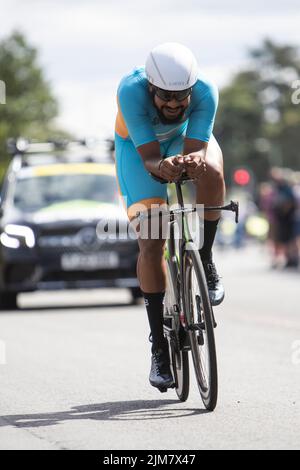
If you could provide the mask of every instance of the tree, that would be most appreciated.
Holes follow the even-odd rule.
[[[43,139],[49,137],[53,137],[53,126],[52,121],[58,112],[58,107],[57,102],[51,91],[50,85],[44,76],[44,73],[38,62],[38,54],[36,49],[28,44],[24,36],[18,32],[14,32],[8,37],[0,42],[0,79],[6,84],[6,104],[0,104],[0,172],[2,177],[7,162],[6,147],[6,139],[9,137],[17,137],[21,135],[31,138],[38,138]]]
[[[263,107],[259,99],[259,74],[255,71],[245,71],[237,74],[230,85],[222,90],[220,96],[220,110],[217,118],[215,131],[217,139],[220,141],[224,155],[226,179],[229,183],[234,168],[242,165],[251,167],[255,173],[259,173],[264,172],[267,165],[266,159],[261,157],[255,146],[255,142],[263,137]]]
[[[300,106],[293,103],[292,98],[294,90],[292,87],[294,81],[300,78],[300,68],[299,49],[293,46],[285,45],[281,46],[275,44],[269,40],[266,40],[261,49],[253,50],[251,54],[256,63],[256,67],[260,70],[261,90],[260,98],[264,105],[265,115],[265,122],[264,131],[266,136],[270,143],[270,162],[278,165],[290,167],[294,169],[300,169],[300,136],[299,132],[300,124]]]
[[[269,40],[265,40],[262,46],[249,52],[252,63],[248,70],[237,73],[233,78],[231,83],[220,92],[220,109],[217,119],[215,132],[221,143],[224,152],[225,164],[228,180],[235,166],[245,165],[252,169],[258,180],[266,179],[270,167],[274,165],[287,166],[294,169],[300,169],[300,105],[293,104],[292,99],[293,89],[292,84],[300,75],[299,51],[296,47],[277,45]]]

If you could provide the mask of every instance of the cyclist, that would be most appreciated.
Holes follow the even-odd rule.
[[[173,43],[165,43],[154,48],[148,56],[145,67],[136,68],[122,79],[118,88],[118,112],[116,120],[116,165],[119,188],[125,202],[129,219],[134,219],[137,212],[150,209],[153,204],[165,205],[167,198],[167,188],[152,178],[149,173],[170,181],[176,181],[184,169],[196,185],[196,204],[219,205],[224,203],[225,189],[222,152],[212,132],[218,101],[218,93],[216,87],[199,75],[196,59],[190,50],[181,44]],[[164,239],[143,239],[139,237],[138,241],[140,250],[137,267],[137,272],[147,311],[152,340],[152,358],[150,376],[150,384],[158,388],[168,388],[174,386],[171,371],[167,343],[163,334],[163,304],[166,282],[164,258]],[[224,297],[224,289],[220,281],[212,256],[212,248],[220,216],[218,212],[209,212],[205,215],[204,226],[204,242],[200,252],[208,283],[210,298],[213,305],[219,305]]]

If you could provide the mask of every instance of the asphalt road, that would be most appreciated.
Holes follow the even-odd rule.
[[[237,252],[227,251],[217,253],[219,271],[223,274],[227,295],[226,301],[216,309],[220,389],[218,407],[212,414],[204,410],[193,376],[189,400],[185,403],[179,403],[173,390],[163,395],[149,385],[150,347],[147,341],[148,328],[143,305],[127,306],[128,292],[109,290],[23,294],[20,298],[21,311],[0,313],[0,449],[7,449],[185,449],[295,449],[300,447],[300,319],[299,298],[300,272],[271,271],[263,250],[252,247]]]

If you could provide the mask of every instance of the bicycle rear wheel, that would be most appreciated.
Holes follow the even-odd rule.
[[[175,383],[175,389],[179,400],[183,402],[187,400],[189,393],[189,367],[188,352],[180,350],[179,333],[180,324],[176,293],[178,288],[177,284],[178,278],[178,269],[177,264],[174,260],[170,259],[166,261],[167,267],[167,285],[164,306],[164,319],[166,335],[168,340],[171,366]]]
[[[189,393],[189,369],[188,352],[186,351],[177,350],[171,345],[171,363],[173,371],[175,382],[175,387],[176,393],[180,401],[184,402],[187,400]]]
[[[197,383],[204,405],[208,410],[213,411],[217,405],[218,387],[217,362],[213,322],[213,313],[209,298],[205,275],[199,253],[194,244],[189,242],[189,250],[184,252],[183,260],[185,277],[184,282],[184,293],[185,313],[189,332],[192,356]]]

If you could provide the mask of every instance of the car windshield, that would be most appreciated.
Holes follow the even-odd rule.
[[[18,209],[25,212],[33,212],[50,206],[54,204],[64,203],[76,200],[81,200],[96,203],[117,203],[118,199],[118,191],[115,177],[113,175],[101,174],[57,174],[59,175],[40,176],[28,177],[17,179],[13,197],[14,206]]]

